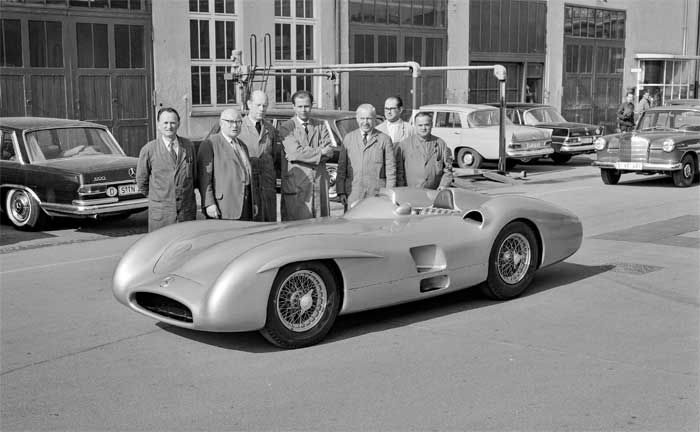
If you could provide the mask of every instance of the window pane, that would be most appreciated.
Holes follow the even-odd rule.
[[[22,62],[20,20],[5,20],[1,20],[2,29],[0,29],[0,66],[11,66],[22,67]]]
[[[128,4],[128,0],[111,0],[110,6],[113,8],[126,9],[128,9],[129,5]]]
[[[401,23],[410,25],[413,21],[413,17],[411,7],[411,1],[400,1],[400,15]]]
[[[423,0],[423,25],[428,26],[435,26],[435,11],[433,3],[433,0]]]
[[[130,68],[130,33],[128,25],[114,25],[115,53],[116,68]]]
[[[291,59],[291,24],[282,24],[282,59],[288,60]]]
[[[130,9],[133,10],[140,10],[142,9],[142,5],[141,0],[130,0]]]
[[[144,26],[134,25],[130,26],[130,41],[131,63],[130,68],[144,68],[145,64],[144,41]]]
[[[291,102],[291,76],[279,75],[275,77],[275,82],[276,102]]]
[[[397,62],[397,38],[394,36],[378,35],[378,55],[377,62]]]
[[[210,71],[208,66],[201,66],[201,104],[211,104],[211,100],[210,77]]]
[[[205,59],[210,59],[210,53],[209,46],[210,42],[209,37],[209,22],[204,20],[199,20],[199,28],[200,54],[200,58]]]
[[[569,36],[573,35],[572,34],[572,22],[571,24],[572,16],[572,7],[568,6],[566,8],[565,6],[564,27],[564,35]]]
[[[367,23],[374,23],[374,0],[364,0],[362,7],[362,22]]]
[[[362,0],[350,0],[349,5],[349,9],[350,21],[359,23],[362,22]]]
[[[305,0],[305,17],[308,18],[313,18],[313,0]]]
[[[420,37],[405,37],[405,61],[415,61],[422,64],[422,50],[421,43],[422,41]]]
[[[190,59],[199,59],[199,42],[198,21],[196,20],[190,20]]]
[[[105,68],[109,67],[109,58],[108,35],[108,29],[107,24],[93,24],[93,35],[94,41],[93,45],[94,49],[94,67],[99,68]]]
[[[201,79],[199,71],[200,67],[196,66],[191,66],[191,77],[192,97],[192,101],[193,105],[197,105],[201,104],[201,84],[200,79]]]
[[[399,24],[400,22],[399,12],[400,8],[400,0],[388,0],[387,12],[388,18],[388,24]]]
[[[413,24],[416,25],[422,25],[424,24],[422,7],[421,0],[414,0],[413,5]]]
[[[30,60],[30,66],[35,67],[46,67],[46,38],[44,22],[42,21],[28,21],[29,29],[29,38]]]
[[[383,24],[387,23],[387,9],[386,0],[376,0],[375,7],[375,19],[376,23]]]
[[[225,21],[215,21],[215,43],[216,59],[226,59],[226,48]]]
[[[295,16],[298,17],[304,17],[304,0],[296,0],[295,8],[296,10]]]
[[[305,36],[304,27],[303,25],[296,25],[296,60],[305,60],[304,54],[305,54],[304,46],[305,42],[304,40]]]
[[[80,68],[90,68],[94,66],[93,51],[92,25],[85,23],[76,23],[76,30],[77,44],[78,66]]]
[[[314,56],[313,55],[313,25],[305,25],[305,34],[306,43],[305,45],[306,53],[305,60],[313,60]]]
[[[234,6],[234,0],[215,0],[215,13],[220,13],[233,14],[235,13]]]
[[[235,97],[235,85],[232,80],[225,80],[224,76],[228,68],[224,66],[216,66],[216,100],[217,104],[232,104],[236,102]]]
[[[47,40],[48,44],[47,49],[47,63],[49,67],[63,67],[62,37],[62,24],[59,22],[54,22],[48,21],[46,24]]]
[[[189,11],[192,12],[197,12],[198,10],[198,0],[189,0]]]

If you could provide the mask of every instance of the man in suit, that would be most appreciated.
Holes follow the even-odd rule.
[[[371,104],[361,104],[356,111],[356,118],[360,128],[348,133],[345,137],[339,158],[336,185],[336,190],[341,201],[345,206],[363,198],[376,195],[382,187],[392,188],[396,186],[396,173],[394,147],[390,137],[375,128],[376,110]]]
[[[242,117],[239,111],[234,108],[223,110],[220,116],[220,133],[211,136],[200,144],[197,154],[197,166],[200,192],[203,212],[207,218],[216,219],[230,219],[251,220],[253,213],[251,194],[251,190],[255,189],[253,182],[251,166],[248,156],[246,147],[238,138],[242,124]]]
[[[329,134],[323,122],[311,118],[311,112],[313,97],[310,92],[303,90],[295,93],[292,97],[296,116],[280,124],[279,131],[283,146],[283,157],[281,157],[281,185],[282,189],[281,206],[282,220],[297,220],[327,216],[331,213],[328,194],[329,177],[324,163],[332,156],[334,151]]]
[[[402,99],[398,96],[393,96],[388,98],[387,98],[384,104],[384,110],[386,121],[377,126],[378,130],[390,136],[394,144],[397,144],[415,133],[413,128],[409,123],[402,120],[401,116],[403,112],[403,104]]]
[[[251,190],[254,221],[277,221],[276,179],[275,156],[279,154],[275,146],[279,145],[276,131],[273,126],[263,119],[268,107],[268,98],[264,91],[256,90],[251,93],[247,105],[249,111],[243,122],[238,139],[242,141],[247,149],[252,171],[252,184],[255,188]]]
[[[432,124],[432,115],[426,112],[420,112],[414,118],[414,123],[416,134],[405,139],[398,144],[395,149],[396,158],[397,186],[405,186],[430,189],[442,189],[450,186],[453,179],[453,172],[452,167],[453,161],[451,151],[442,139],[431,134]]]
[[[148,222],[149,232],[174,223],[195,220],[196,216],[196,203],[194,191],[194,185],[196,177],[196,169],[194,147],[190,141],[177,135],[180,119],[179,115],[174,108],[162,108],[157,114],[158,138],[148,143],[141,149],[137,166],[136,179],[139,191],[149,198]]]

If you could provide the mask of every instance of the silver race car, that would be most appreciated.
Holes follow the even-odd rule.
[[[175,224],[146,235],[127,251],[117,266],[113,281],[113,291],[118,300],[135,311],[171,325],[204,331],[227,332],[259,330],[271,343],[284,348],[299,348],[317,343],[325,337],[339,314],[345,314],[423,299],[477,285],[491,298],[504,300],[518,296],[529,286],[537,269],[562,261],[577,251],[582,241],[582,227],[578,217],[566,210],[537,199],[514,195],[491,196],[459,189],[448,189],[437,192],[418,189],[398,188],[382,190],[381,195],[361,200],[343,216],[293,222],[269,223],[213,220]]]

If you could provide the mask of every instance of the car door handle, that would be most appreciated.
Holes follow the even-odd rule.
[[[462,133],[459,131],[453,131],[453,134],[458,135]]]

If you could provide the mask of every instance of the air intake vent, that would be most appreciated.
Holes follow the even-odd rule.
[[[147,292],[137,292],[134,296],[134,300],[139,306],[156,314],[167,318],[189,323],[192,323],[192,314],[189,308],[177,301],[161,295]]]

